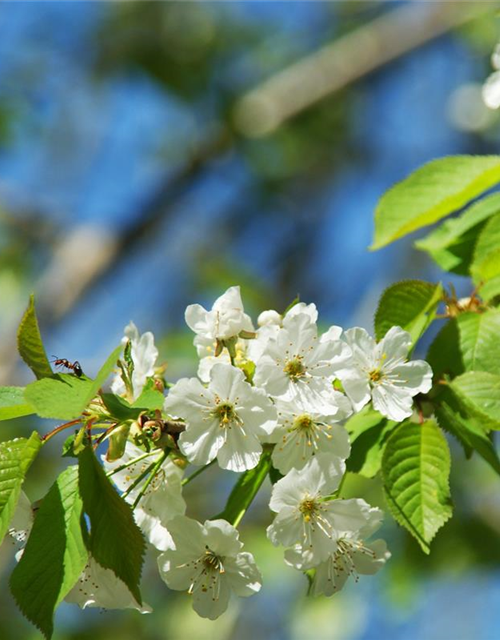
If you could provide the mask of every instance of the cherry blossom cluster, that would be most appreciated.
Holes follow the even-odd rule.
[[[279,479],[272,487],[269,506],[276,516],[266,531],[271,544],[283,546],[285,563],[311,577],[311,593],[330,595],[341,589],[348,578],[378,572],[390,555],[383,540],[367,541],[382,523],[382,512],[360,499],[339,499],[339,493],[351,447],[345,421],[369,403],[384,417],[399,422],[413,415],[413,396],[429,391],[433,372],[425,361],[407,361],[411,343],[410,334],[394,326],[378,344],[363,328],[344,330],[334,325],[321,335],[317,327],[318,314],[315,304],[296,303],[283,315],[271,309],[259,315],[256,327],[245,312],[238,286],[230,287],[208,311],[198,304],[187,307],[185,321],[195,334],[194,344],[200,357],[197,377],[183,378],[168,388],[161,417],[163,424],[177,425],[177,433],[168,446],[144,447],[140,441],[141,424],[130,430],[123,456],[115,460],[103,455],[104,468],[126,501],[133,506],[136,522],[151,545],[158,551],[159,574],[171,589],[189,592],[196,613],[214,620],[226,610],[231,593],[245,598],[259,591],[263,579],[251,553],[245,552],[237,530],[238,520],[229,522],[221,518],[200,523],[185,516],[186,504],[182,495],[185,469],[189,464],[200,467],[199,472],[212,463],[229,472],[241,473],[254,469],[267,454]],[[67,600],[85,606],[112,608],[132,607],[147,613],[147,605],[141,607],[115,575],[91,560]],[[133,322],[125,330],[124,341],[133,364],[133,373],[127,385],[121,372],[116,374],[111,387],[114,393],[136,401],[148,381],[156,376],[158,352],[151,332],[140,335]],[[29,529],[31,511],[22,500],[10,530],[21,548]]]

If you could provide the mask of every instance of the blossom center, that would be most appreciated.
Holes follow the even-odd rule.
[[[287,361],[284,368],[284,371],[293,382],[297,382],[299,378],[305,375],[306,369],[304,365],[300,356],[296,356],[292,359]]]
[[[383,378],[383,373],[380,367],[370,371],[368,375],[369,375],[370,382],[374,384],[379,383]]]
[[[298,416],[295,420],[293,424],[293,429],[307,433],[314,430],[314,421],[308,414],[303,414]]]
[[[225,572],[222,561],[222,559],[211,550],[207,548],[203,557],[202,558],[202,562],[208,571],[212,570],[221,573]]]
[[[308,498],[303,499],[299,506],[299,510],[302,514],[305,521],[309,522],[317,515],[320,510],[320,507],[314,498]]]
[[[221,427],[228,427],[234,424],[241,424],[242,422],[237,413],[233,404],[229,402],[225,401],[226,402],[218,402],[215,407],[211,412],[211,415],[218,420]]]

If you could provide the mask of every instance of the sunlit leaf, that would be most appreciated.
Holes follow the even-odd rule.
[[[42,631],[46,638],[50,638],[53,631],[53,618],[55,609],[76,583],[87,561],[88,555],[81,526],[82,502],[78,492],[78,471],[76,465],[67,468],[58,478],[43,500],[37,513],[33,527],[23,554],[11,577],[10,584],[12,593],[23,614]]]
[[[429,420],[422,424],[418,424],[408,421],[402,423],[389,437],[383,455],[382,468],[384,491],[389,510],[397,522],[406,528],[418,542],[425,553],[430,553],[430,543],[437,532],[451,516],[452,511],[449,487],[450,455],[447,442],[435,421]]]
[[[394,186],[381,197],[375,213],[375,238],[371,249],[378,249],[418,229],[434,223],[464,206],[473,199],[500,182],[500,156],[457,156],[446,157],[431,161]]]
[[[37,378],[51,377],[53,373],[43,345],[36,315],[33,294],[30,298],[29,305],[22,319],[18,329],[17,337],[18,351],[22,358],[31,369]]]

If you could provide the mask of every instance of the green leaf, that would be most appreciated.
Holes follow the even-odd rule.
[[[500,475],[500,460],[493,444],[488,436],[482,428],[480,421],[473,416],[468,414],[453,395],[450,390],[446,389],[439,397],[439,403],[436,408],[436,416],[441,427],[456,437],[461,442],[466,452],[473,450],[475,451]]]
[[[72,374],[60,374],[52,378],[44,378],[27,385],[25,392],[25,398],[33,407],[40,417],[63,420],[71,420],[79,416],[87,405],[92,385],[92,380],[77,377]]]
[[[61,457],[71,457],[78,458],[79,454],[84,450],[84,448],[90,444],[90,440],[88,434],[87,426],[83,425],[77,432],[67,437],[63,444]]]
[[[38,379],[52,376],[53,372],[49,362],[42,342],[35,310],[33,294],[30,298],[29,305],[21,321],[17,335],[18,351],[22,358],[31,369]]]
[[[346,462],[346,467],[348,471],[362,475],[368,478],[374,477],[381,468],[382,456],[387,438],[397,424],[384,418],[377,412],[372,409],[366,408],[359,413],[350,418],[345,425],[350,437],[351,445],[351,453]]]
[[[475,248],[471,270],[474,280],[477,284],[487,281],[500,275],[500,213],[489,220],[480,233]]]
[[[419,249],[425,251],[445,270],[461,275],[469,275],[470,265],[472,261],[477,239],[488,218],[500,212],[500,194],[495,193],[474,204],[458,217],[446,221],[424,238],[416,242],[415,246]]]
[[[487,302],[491,301],[498,296],[500,296],[500,274],[490,279],[481,286],[480,290],[480,294],[483,299]]]
[[[12,593],[23,614],[42,631],[46,638],[50,638],[53,632],[53,618],[55,609],[75,584],[86,564],[88,556],[81,526],[82,502],[78,492],[78,474],[76,466],[71,466],[62,472],[43,500],[39,509],[29,538],[23,554],[11,577],[10,584]]]
[[[434,223],[462,207],[481,194],[500,182],[500,156],[449,156],[432,161],[420,168],[386,192],[380,200],[375,213],[375,238],[371,249],[378,249],[420,228]]]
[[[460,347],[460,335],[458,325],[457,318],[452,318],[443,326],[431,344],[427,354],[426,359],[433,371],[435,380],[439,380],[445,375],[454,377],[464,372],[465,370]]]
[[[470,371],[483,371],[495,373],[500,371],[500,310],[493,309],[484,313],[464,313],[456,317],[460,336],[460,349],[465,370]]]
[[[25,390],[25,398],[34,408],[39,417],[66,420],[72,420],[80,415],[96,395],[98,391],[112,370],[118,356],[121,347],[117,347],[109,357],[99,372],[94,381],[86,377],[80,378],[72,374],[60,374],[51,378],[44,378],[28,385]]]
[[[32,414],[34,413],[33,407],[26,403],[24,396],[24,387],[0,387],[0,420],[7,420]]]
[[[236,527],[248,508],[268,474],[271,468],[271,455],[270,451],[264,451],[257,466],[242,473],[233,488],[227,501],[224,511],[213,519],[223,518]]]
[[[0,544],[3,539],[8,528],[16,507],[26,473],[37,454],[42,444],[38,432],[33,432],[29,439],[20,438],[0,443]]]
[[[139,604],[142,604],[139,586],[145,548],[145,540],[134,519],[132,509],[118,494],[108,479],[102,467],[89,446],[79,455],[79,485],[85,511],[90,521],[89,551],[100,565],[113,571],[117,577],[125,583]]]
[[[435,317],[435,312],[443,294],[441,284],[433,284],[417,280],[407,280],[396,283],[385,290],[380,299],[375,316],[375,333],[377,340],[381,340],[392,326],[399,326],[410,333],[414,345]]]
[[[114,368],[122,350],[122,345],[116,347],[107,359],[99,371],[94,381],[93,380],[83,407],[82,410],[97,394],[102,385],[104,384]]]
[[[154,385],[154,381],[152,379],[148,379],[139,397],[133,402],[132,406],[148,411],[162,410],[165,399],[163,393],[157,390]]]
[[[467,409],[477,418],[483,420],[483,430],[496,429],[500,429],[500,375],[484,372],[475,371],[462,374],[453,380],[449,386],[466,409]]]
[[[107,410],[116,421],[121,422],[128,420],[133,420],[137,419],[143,409],[132,407],[125,399],[120,396],[110,393],[102,393],[101,397]]]
[[[430,552],[430,543],[437,532],[452,515],[451,499],[449,490],[450,456],[447,442],[435,421],[429,420],[420,425],[407,421],[400,424],[388,439],[383,455],[382,470],[385,495],[389,509],[397,522],[408,530],[416,538],[425,554]]]

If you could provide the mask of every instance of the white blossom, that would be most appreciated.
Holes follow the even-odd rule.
[[[172,543],[166,551],[159,556],[158,561],[161,576],[170,588],[176,590],[187,590],[193,599],[193,608],[201,616],[212,620],[218,618],[227,608],[231,592],[241,597],[249,597],[260,590],[262,578],[252,555],[246,552],[241,552],[243,545],[239,540],[237,530],[225,520],[208,520],[202,525],[196,521],[185,517],[177,517],[170,524]]]
[[[345,333],[345,338],[352,351],[352,357],[345,368],[338,372],[338,376],[356,411],[358,411],[371,400],[375,409],[387,418],[399,422],[412,415],[412,398],[419,393],[427,393],[432,385],[432,370],[428,363],[422,360],[406,361],[411,342],[411,335],[399,327],[392,327],[378,344],[363,328],[348,329]]]
[[[274,310],[266,310],[261,312],[257,319],[257,323],[259,327],[271,325],[282,326],[283,316]]]
[[[181,484],[183,471],[168,457],[160,467],[154,478],[149,484],[134,511],[134,516],[137,523],[150,543],[160,550],[164,550],[170,540],[167,524],[172,518],[185,513],[186,504],[182,495]],[[162,450],[156,450],[146,457],[145,452],[131,442],[127,442],[123,457],[113,462],[108,462],[103,455],[104,466],[109,472],[129,462],[141,458],[115,474],[110,477],[121,491],[126,491],[150,465],[158,461],[163,454]],[[145,477],[125,498],[128,503],[133,504],[140,492],[144,490],[146,479]]]
[[[289,319],[298,315],[306,315],[314,323],[316,323],[318,318],[318,313],[315,303],[308,304],[301,302],[298,303],[293,305],[284,316],[273,310],[268,310],[264,311],[258,316],[257,323],[259,327],[270,326],[274,326],[283,327],[285,318]]]
[[[387,548],[385,541],[380,539],[370,543],[365,543],[354,535],[350,537],[342,538],[337,541],[337,550],[316,568],[312,584],[312,594],[316,596],[323,594],[329,596],[340,590],[351,575],[357,582],[360,575],[372,575],[382,568],[391,555]]]
[[[350,350],[343,341],[330,339],[318,340],[318,333],[316,324],[312,322],[309,314],[304,312],[289,316],[295,307],[285,316],[283,328],[279,330],[275,338],[270,338],[258,363],[254,378],[254,383],[265,388],[272,397],[290,400],[299,397],[304,400],[314,401],[321,397],[324,404],[324,396],[333,391],[332,383],[338,369],[344,366],[350,355]],[[332,404],[335,405],[332,392]]]
[[[195,378],[179,380],[169,392],[164,404],[165,411],[173,416],[180,417],[186,421],[186,429],[179,437],[179,447],[192,464],[203,465],[209,463],[216,457],[221,468],[236,471],[244,471],[257,465],[262,451],[261,440],[266,439],[276,425],[276,410],[271,401],[262,390],[253,387],[245,381],[243,371],[223,363],[212,366],[210,384],[206,388]]]
[[[244,311],[239,286],[232,286],[215,301],[210,312],[198,304],[188,305],[185,314],[185,319],[188,326],[198,335],[211,340],[226,340],[238,336],[241,331],[253,332],[253,326],[250,317]]]
[[[341,532],[358,530],[367,521],[364,514],[368,506],[361,500],[334,500],[330,498],[338,487],[345,470],[345,464],[341,459],[325,454],[320,454],[311,459],[301,470],[294,469],[274,485],[269,506],[277,515],[267,530],[268,537],[274,545],[281,545],[295,548],[293,559],[300,558],[300,567],[307,568],[314,566],[327,559],[336,549],[336,540]]]
[[[484,84],[483,83],[482,94],[483,100],[486,106],[491,109],[496,109],[500,108],[500,43],[496,45],[496,46],[491,57],[491,61],[492,65],[495,70],[486,80]]]
[[[363,502],[364,509],[363,514],[364,522],[357,530],[347,531],[339,531],[336,543],[336,550],[328,556],[326,560],[318,565],[314,574],[311,593],[317,595],[323,594],[329,596],[340,590],[351,575],[357,582],[360,575],[372,575],[382,568],[391,555],[387,548],[384,540],[379,539],[369,543],[365,542],[380,526],[383,513],[377,508],[372,508]],[[287,551],[286,561],[297,568],[301,568],[301,550],[296,548]]]
[[[131,357],[134,364],[134,368],[132,376],[133,400],[137,399],[141,393],[148,377],[153,376],[158,355],[158,350],[155,346],[153,332],[147,332],[140,335],[136,325],[131,321],[125,328],[122,344],[126,345],[129,340],[131,344]],[[118,395],[126,395],[126,388],[120,374],[116,373],[111,385],[112,392]]]
[[[269,439],[270,442],[276,443],[272,456],[273,464],[281,473],[286,474],[293,468],[302,469],[309,460],[317,454],[326,453],[344,460],[349,456],[350,450],[349,438],[346,429],[338,423],[348,417],[352,412],[351,402],[342,394],[331,390],[329,398],[325,398],[325,409],[318,403],[305,402],[300,399],[285,402],[279,399],[276,404],[278,411],[278,422]],[[334,401],[337,406],[335,411]]]
[[[75,585],[65,597],[66,602],[77,604],[83,609],[90,607],[96,607],[106,609],[122,609],[131,608],[136,609],[142,613],[149,613],[153,610],[146,603],[140,605],[123,582],[118,578],[112,570],[104,568],[91,557]]]

